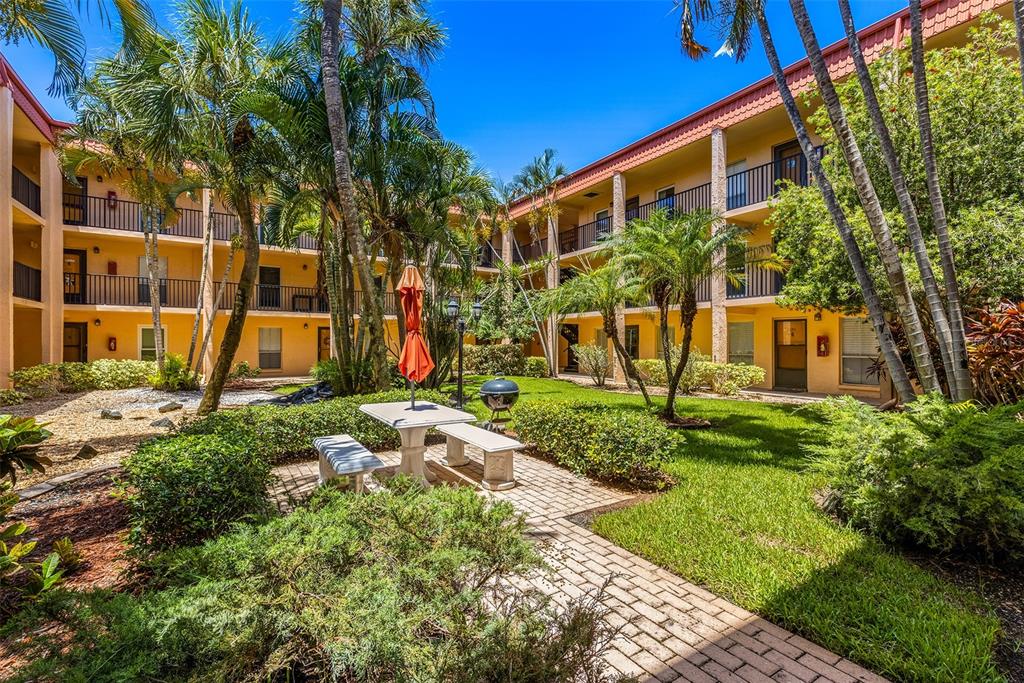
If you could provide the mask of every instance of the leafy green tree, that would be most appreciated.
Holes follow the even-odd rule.
[[[628,271],[619,260],[612,260],[594,268],[585,263],[577,270],[578,274],[555,287],[544,292],[545,306],[552,318],[559,314],[595,311],[601,315],[604,334],[611,342],[625,376],[637,384],[649,408],[652,404],[642,377],[638,371],[619,337],[616,319],[616,310],[629,304],[640,303],[645,298],[645,283],[642,278]]]
[[[745,229],[729,223],[713,228],[718,219],[711,212],[703,210],[672,216],[662,209],[657,209],[645,220],[630,220],[622,233],[613,237],[609,244],[612,260],[622,264],[623,269],[639,282],[642,290],[652,299],[659,310],[659,324],[668,389],[668,396],[664,412],[665,418],[672,419],[676,416],[674,402],[682,375],[690,356],[694,322],[697,312],[697,292],[701,285],[715,275],[722,274],[735,284],[739,284],[739,277],[730,269],[726,255],[731,248],[746,249]],[[673,346],[669,337],[669,315],[672,310],[678,311],[683,331],[680,357],[673,359]],[[775,262],[769,258],[755,258],[766,266],[775,267]]]

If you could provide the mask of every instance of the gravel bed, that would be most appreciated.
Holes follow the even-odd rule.
[[[123,390],[109,390],[75,394],[63,394],[0,409],[5,413],[23,416],[32,416],[49,423],[47,427],[53,434],[40,448],[40,453],[52,461],[45,473],[35,472],[19,476],[15,489],[19,490],[56,476],[101,465],[116,464],[140,441],[167,433],[167,428],[150,426],[158,418],[169,418],[177,425],[185,415],[194,415],[202,392],[169,393],[146,388]],[[221,402],[222,407],[245,405],[254,400],[274,398],[276,394],[259,390],[224,391]],[[98,453],[89,459],[79,459],[75,457],[86,443],[94,447]],[[156,409],[170,400],[183,404],[181,409],[162,414]],[[123,416],[121,420],[100,419],[101,409],[118,410]]]

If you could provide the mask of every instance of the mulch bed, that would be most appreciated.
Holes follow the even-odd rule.
[[[71,539],[83,559],[83,564],[66,578],[65,586],[82,589],[119,587],[123,584],[123,572],[128,563],[124,557],[128,517],[124,503],[112,496],[113,480],[120,470],[112,470],[91,474],[33,499],[21,502],[15,506],[10,518],[22,521],[29,527],[21,539],[37,541],[36,548],[28,559],[32,561],[40,561],[50,552],[54,542],[66,537]],[[0,624],[20,602],[15,591],[0,592]]]

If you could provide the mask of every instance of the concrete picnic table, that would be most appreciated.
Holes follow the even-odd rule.
[[[360,405],[360,410],[370,416],[398,430],[401,438],[401,461],[398,472],[429,481],[437,478],[424,466],[425,436],[429,428],[444,425],[475,422],[477,418],[474,414],[426,401],[417,401],[414,408],[409,401],[367,404]]]

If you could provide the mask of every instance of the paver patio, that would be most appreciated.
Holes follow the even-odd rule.
[[[766,681],[828,682],[881,681],[885,679],[765,620],[617,546],[569,519],[577,514],[629,500],[634,495],[601,486],[540,459],[517,454],[515,468],[518,485],[509,491],[480,493],[508,501],[525,514],[530,529],[552,571],[530,579],[534,585],[560,602],[597,590],[608,582],[602,602],[610,611],[609,621],[623,629],[605,658],[616,670],[649,681],[722,681],[756,683]],[[273,492],[283,508],[311,493],[317,482],[317,467],[314,461],[279,466],[275,471],[280,480]],[[454,470],[440,464],[445,455],[444,444],[429,446],[425,455],[429,467],[443,481],[479,487],[483,472],[481,452],[468,445],[465,450],[472,463]],[[401,459],[398,451],[378,454],[393,471]]]

